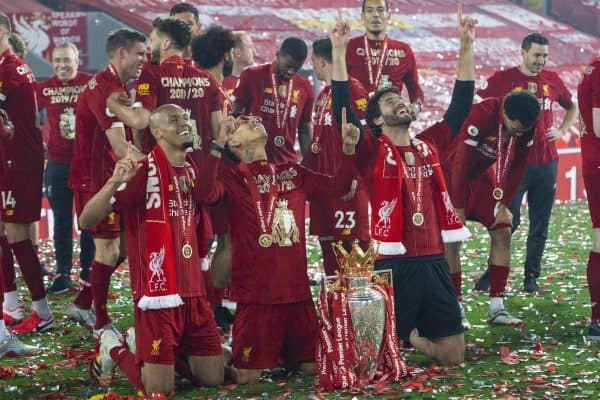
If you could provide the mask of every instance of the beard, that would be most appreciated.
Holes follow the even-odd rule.
[[[395,114],[383,116],[384,123],[388,126],[399,126],[408,127],[412,123],[413,119],[409,113],[400,116]]]
[[[233,60],[229,59],[226,59],[223,66],[223,73],[224,77],[230,76],[232,74],[233,68]]]
[[[157,65],[160,64],[160,49],[152,49],[151,54],[150,62],[153,64]]]
[[[181,149],[187,151],[191,149],[193,149],[193,141],[189,141],[187,142],[183,142],[181,145]]]
[[[241,162],[241,160],[230,147],[228,143],[226,143],[224,147],[225,150],[224,150],[223,154],[230,160],[235,163],[237,163]]]

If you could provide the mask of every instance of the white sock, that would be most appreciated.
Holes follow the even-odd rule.
[[[490,312],[494,312],[500,309],[503,309],[504,307],[503,302],[503,298],[501,297],[491,297],[490,300],[490,304],[489,308]]]
[[[7,335],[6,334],[6,328],[4,320],[2,320],[4,319],[0,320],[0,343],[2,343],[5,339]]]
[[[10,291],[12,292],[8,292],[4,293],[4,298],[3,309],[6,310],[13,310],[18,307],[20,306],[17,291]]]
[[[47,319],[51,317],[51,311],[50,313],[48,302],[46,297],[43,298],[43,299],[35,301],[32,302],[32,307],[42,319]]]

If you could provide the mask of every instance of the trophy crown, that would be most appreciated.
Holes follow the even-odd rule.
[[[370,277],[372,273],[377,255],[377,252],[373,241],[371,241],[367,250],[365,252],[360,246],[358,240],[355,240],[352,245],[351,250],[347,251],[344,247],[341,241],[331,243],[335,254],[340,271],[345,276],[366,276]]]

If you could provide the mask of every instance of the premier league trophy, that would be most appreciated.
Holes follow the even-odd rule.
[[[372,274],[377,253],[373,241],[365,252],[355,240],[349,252],[341,242],[332,244],[339,265],[338,276],[324,279],[318,302],[320,329],[319,345],[317,351],[317,365],[320,381],[320,386],[327,390],[338,389],[346,389],[358,385],[363,387],[372,383],[400,379],[408,374],[407,367],[399,352],[396,332],[393,302],[393,289],[391,285],[391,272],[384,278]]]

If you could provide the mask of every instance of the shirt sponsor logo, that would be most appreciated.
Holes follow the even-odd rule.
[[[150,84],[148,83],[141,83],[137,85],[136,94],[136,95],[141,96],[148,96],[150,92]]]

